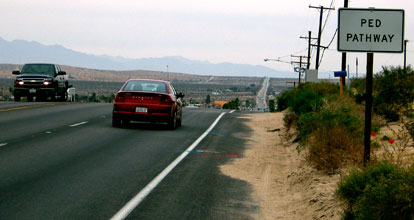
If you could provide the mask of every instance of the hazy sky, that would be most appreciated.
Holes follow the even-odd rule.
[[[298,37],[305,36],[311,30],[316,38],[320,12],[307,6],[311,5],[341,7],[345,4],[343,0],[226,0],[71,0],[67,1],[51,0],[0,0],[0,37],[9,40],[21,39],[49,45],[58,44],[65,47],[90,54],[120,56],[131,58],[141,58],[171,56],[183,56],[190,59],[203,60],[215,63],[227,62],[263,65],[276,69],[293,71],[293,67],[289,64],[277,62],[263,62],[264,58],[281,58],[285,61],[291,61],[291,54],[306,55],[307,41]],[[413,41],[408,46],[408,62],[412,63],[414,49],[414,32],[412,28],[414,20],[414,1],[406,0],[349,0],[350,7],[362,7],[406,9],[406,39]],[[336,39],[324,55],[320,71],[331,71],[340,69],[340,53],[336,51]],[[401,65],[404,57],[400,54],[375,54],[375,69],[379,70],[382,65]],[[331,11],[322,39],[322,44],[327,45],[331,40],[337,27],[337,11]],[[355,72],[355,57],[359,57],[360,62],[359,72],[365,72],[366,55],[353,53],[349,55],[351,72]]]

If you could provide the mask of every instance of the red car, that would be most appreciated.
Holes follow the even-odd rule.
[[[156,122],[166,122],[171,129],[175,129],[176,127],[181,125],[182,117],[182,103],[181,99],[185,96],[181,93],[177,93],[169,81],[138,79],[132,79],[125,82],[118,93],[116,95],[113,111],[112,124],[115,127],[119,127],[127,125],[131,121]]]

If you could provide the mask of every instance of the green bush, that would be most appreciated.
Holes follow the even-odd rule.
[[[362,130],[364,126],[363,121],[358,115],[358,109],[362,110],[352,102],[349,98],[345,97],[332,96],[328,98],[324,108],[323,106],[319,112],[312,112],[302,115],[299,119],[297,123],[297,128],[299,132],[299,137],[301,141],[306,143],[308,136],[313,132],[320,128],[329,129],[340,126],[341,127],[345,127],[348,131],[354,135],[357,134],[357,137],[354,136],[354,138],[363,138],[363,130]]]
[[[406,71],[401,67],[384,67],[382,71],[375,75],[373,85],[373,108],[375,113],[384,116],[389,121],[398,121],[401,115],[405,110],[407,115],[414,99],[414,70],[409,66]],[[366,83],[365,79],[354,79],[351,84],[354,92],[353,95],[357,103],[362,103],[365,99],[365,89]]]
[[[270,112],[275,112],[275,100],[271,99],[270,101],[269,99],[269,108]]]
[[[305,83],[301,84],[296,88],[292,90],[285,91],[282,95],[278,97],[277,102],[277,110],[282,111],[289,108],[298,115],[314,111],[318,111],[322,107],[323,103],[322,100],[325,96],[339,93],[339,86],[335,84],[326,82],[322,82],[320,83]]]
[[[369,166],[361,170],[355,170],[349,175],[344,177],[342,181],[338,185],[337,196],[346,202],[347,207],[344,213],[344,219],[361,219],[389,220],[387,219],[409,220],[414,218],[414,167],[405,169],[387,162],[382,162],[378,164]]]
[[[315,112],[319,110],[322,106],[323,105],[322,96],[317,93],[317,92],[310,90],[306,90],[296,93],[296,94],[295,98],[289,101],[289,105],[292,111],[299,115],[305,114],[311,112]]]
[[[277,111],[282,111],[286,110],[289,106],[288,104],[290,100],[294,98],[294,90],[286,90],[278,97],[276,101],[277,105]]]

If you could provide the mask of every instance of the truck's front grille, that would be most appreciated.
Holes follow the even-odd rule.
[[[42,79],[23,79],[24,85],[29,86],[33,85],[34,86],[39,86],[43,85],[44,80]]]

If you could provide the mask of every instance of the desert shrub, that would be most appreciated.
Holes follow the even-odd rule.
[[[288,132],[292,127],[293,129],[296,125],[296,123],[299,117],[293,112],[286,112],[284,115],[283,122],[284,120],[284,125]]]
[[[277,111],[282,111],[286,110],[289,106],[289,104],[288,106],[289,100],[293,99],[294,95],[294,91],[292,90],[286,90],[278,97],[276,101],[277,105]]]
[[[350,98],[346,97],[342,97],[341,99],[337,96],[331,96],[326,99],[324,107],[320,111],[316,112],[312,112],[302,115],[299,119],[297,123],[298,135],[302,143],[306,144],[307,139],[310,134],[315,132],[320,128],[331,129],[338,126],[341,127],[345,127],[348,131],[352,133],[355,138],[362,138],[364,125],[363,120],[361,112],[363,109],[355,104],[353,102]]]
[[[389,121],[398,121],[403,113],[407,110],[407,115],[414,98],[414,70],[409,66],[406,71],[401,67],[383,67],[382,71],[375,75],[373,86],[373,108],[375,113],[384,116]],[[351,86],[353,89],[353,95],[357,103],[362,103],[365,99],[365,79],[356,79],[352,81]]]
[[[306,113],[318,111],[322,106],[323,104],[322,96],[317,93],[317,92],[309,90],[306,90],[296,94],[295,98],[289,101],[289,105],[292,111],[294,112],[298,115],[306,114]]]
[[[405,128],[408,132],[409,136],[410,135],[412,139],[413,142],[414,140],[414,120],[411,120],[405,123],[404,124]]]
[[[414,218],[414,185],[412,184],[414,180],[414,167],[407,168],[405,169],[387,162],[382,162],[377,164],[369,166],[367,168],[355,170],[348,175],[344,177],[342,181],[338,184],[337,194],[339,198],[343,200],[347,206],[344,212],[344,219],[368,219],[383,220],[390,219],[409,220]]]
[[[271,99],[270,101],[269,99],[269,111],[271,112],[275,112],[275,100]]]
[[[308,150],[306,158],[307,162],[317,169],[332,172],[348,164],[359,164],[363,157],[363,134],[364,123],[360,112],[361,108],[354,103],[350,97],[342,97],[342,99],[337,99],[340,97],[334,96],[326,99],[326,103],[322,109],[318,112],[306,113],[299,118],[297,127],[299,132],[298,136],[300,139],[299,149],[305,148]]]
[[[323,126],[312,133],[309,137],[307,142],[308,150],[306,160],[308,163],[317,169],[332,173],[336,172],[336,170],[349,164],[359,164],[362,162],[363,154],[363,138],[355,138],[354,133],[356,132],[351,132],[346,126],[334,126],[330,128]]]
[[[304,114],[309,112],[318,111],[322,107],[323,103],[323,98],[328,95],[337,94],[339,93],[339,89],[338,85],[332,83],[324,82],[319,83],[306,83],[300,84],[297,88],[283,92],[281,96],[278,97],[277,102],[277,110],[282,111],[288,108],[292,111],[299,115]]]

